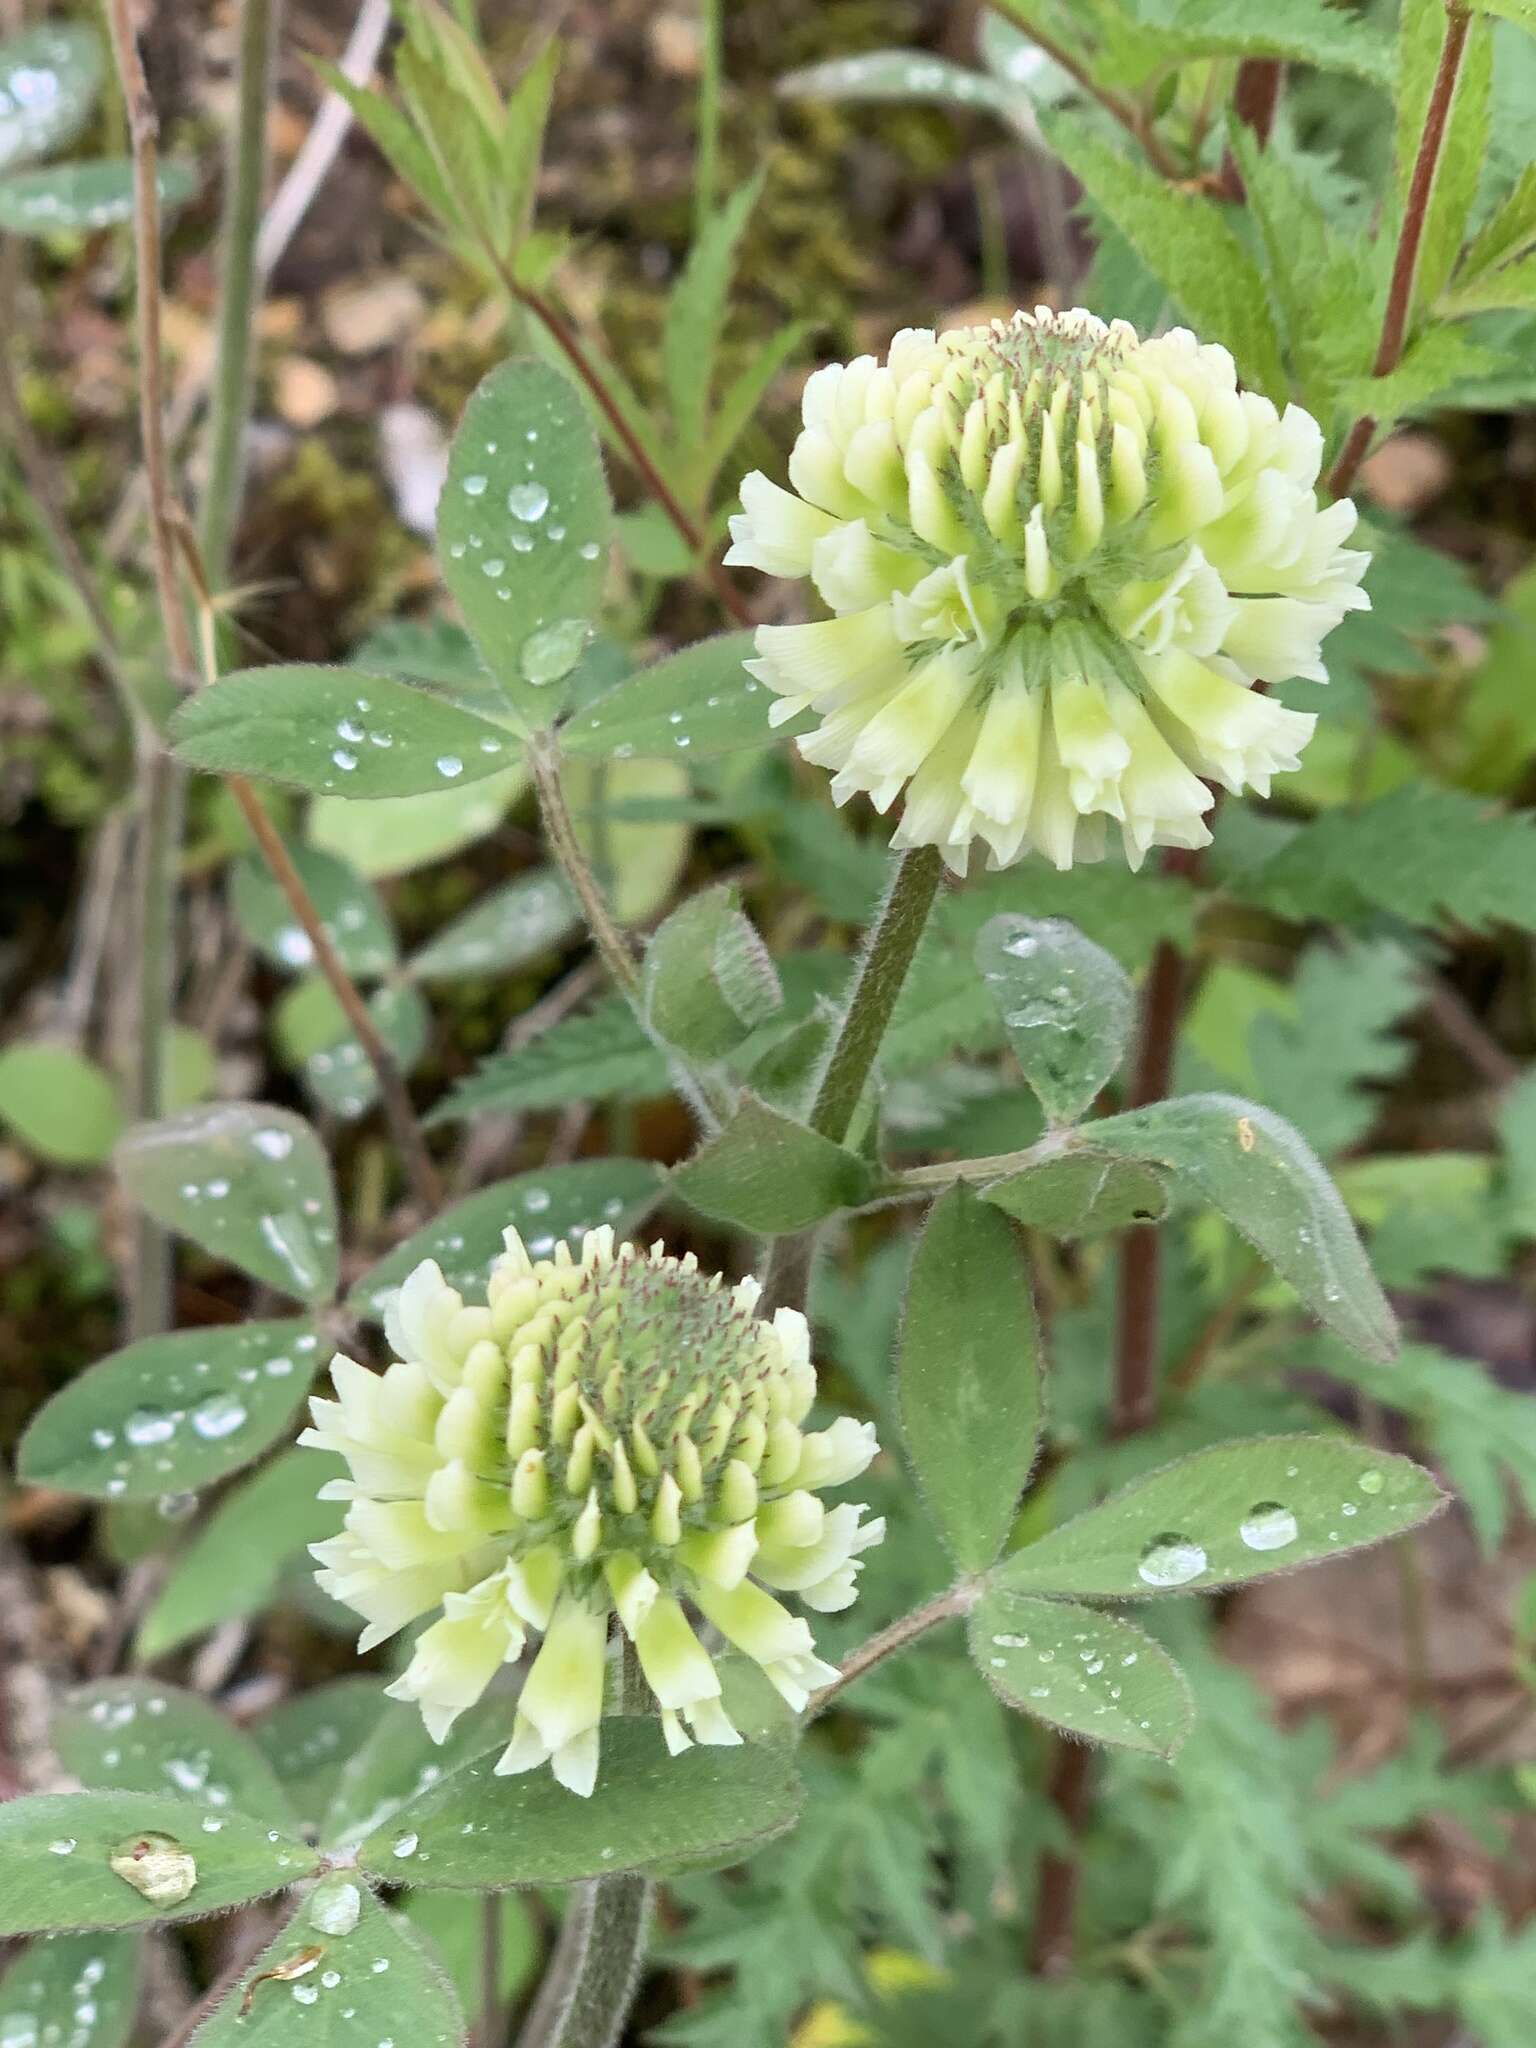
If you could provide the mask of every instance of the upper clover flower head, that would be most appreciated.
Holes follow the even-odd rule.
[[[845,1417],[819,1433],[802,1430],[817,1387],[804,1316],[785,1308],[763,1321],[754,1280],[729,1288],[655,1245],[647,1256],[603,1227],[585,1234],[578,1262],[565,1242],[537,1261],[508,1229],[482,1304],[467,1304],[429,1259],[404,1282],[386,1318],[395,1361],[380,1377],[342,1355],[331,1364],[337,1400],[315,1399],[303,1441],[341,1454],[353,1476],[323,1489],[350,1502],[342,1534],[314,1547],[321,1586],[365,1616],[364,1650],[437,1607],[392,1695],[417,1702],[437,1742],[533,1633],[542,1635],[497,1772],[522,1772],[548,1760],[562,1785],[589,1795],[598,1767],[610,1614],[616,1614],[658,1705],[668,1749],[741,1741],[722,1703],[720,1678],[688,1609],[755,1660],[796,1712],[835,1672],[816,1657],[810,1627],[766,1590],[792,1591],[809,1608],[832,1612],[853,1602],[861,1553],[885,1533],[857,1504],[824,1507],[817,1491],[858,1477],[877,1451],[873,1427]]]
[[[983,327],[898,333],[883,364],[870,355],[820,369],[808,379],[787,492],[756,471],[745,478],[726,561],[811,580],[836,617],[817,624],[759,627],[753,671],[779,695],[774,722],[815,710],[822,722],[797,743],[805,758],[833,769],[836,801],[863,790],[883,812],[906,790],[895,845],[934,844],[960,873],[978,837],[1002,867],[1033,846],[1062,868],[1103,855],[1107,819],[1117,823],[1132,868],[1156,845],[1200,847],[1213,797],[1202,778],[1267,794],[1271,775],[1297,766],[1315,719],[1272,702],[1251,686],[1296,677],[1326,680],[1320,644],[1347,611],[1369,605],[1358,586],[1369,556],[1343,547],[1356,522],[1352,502],[1316,503],[1322,432],[1308,413],[1239,389],[1231,355],[1180,328],[1144,342],[1127,323],[1040,308]]]

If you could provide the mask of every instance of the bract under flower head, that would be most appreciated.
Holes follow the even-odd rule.
[[[578,1262],[565,1244],[536,1262],[510,1229],[481,1304],[466,1304],[431,1260],[417,1267],[396,1296],[386,1326],[397,1360],[380,1376],[339,1355],[331,1365],[337,1400],[316,1399],[304,1442],[341,1454],[353,1475],[325,1490],[350,1502],[342,1534],[314,1547],[321,1586],[365,1616],[364,1649],[437,1609],[393,1695],[415,1701],[438,1742],[532,1634],[541,1636],[498,1771],[517,1772],[549,1761],[563,1785],[587,1795],[597,1774],[611,1613],[632,1643],[671,1748],[739,1742],[694,1614],[755,1660],[795,1710],[834,1672],[816,1657],[811,1629],[767,1590],[792,1591],[803,1605],[828,1612],[852,1603],[862,1552],[884,1534],[858,1504],[825,1508],[817,1491],[857,1477],[877,1450],[872,1426],[843,1418],[821,1433],[802,1429],[816,1388],[804,1317],[789,1309],[760,1320],[755,1281],[727,1289],[693,1260],[617,1246],[607,1227],[586,1234]]]
[[[821,723],[797,742],[804,757],[832,769],[836,801],[864,791],[882,811],[906,793],[895,845],[935,844],[961,873],[977,838],[1003,866],[1034,847],[1063,868],[1102,855],[1110,820],[1134,868],[1152,847],[1207,844],[1208,779],[1267,795],[1272,774],[1295,767],[1316,721],[1269,700],[1253,684],[1326,676],[1320,646],[1345,612],[1368,605],[1358,586],[1369,556],[1343,547],[1356,522],[1352,503],[1316,503],[1323,437],[1310,414],[1239,389],[1231,356],[1180,329],[1144,342],[1127,323],[1043,308],[983,327],[898,333],[883,364],[870,355],[820,369],[808,380],[786,491],[757,471],[745,478],[726,561],[811,580],[836,617],[818,624],[759,627],[754,672],[778,694],[774,722],[815,711]]]

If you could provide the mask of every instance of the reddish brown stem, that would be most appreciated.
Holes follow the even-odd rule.
[[[1284,63],[1278,59],[1252,58],[1243,62],[1239,69],[1232,100],[1233,113],[1242,124],[1251,130],[1260,149],[1267,145],[1273,130],[1284,77]],[[1245,196],[1243,181],[1233,153],[1227,149],[1223,159],[1220,196],[1235,203],[1241,203]]]
[[[1031,1969],[1041,1977],[1060,1977],[1070,1970],[1074,1961],[1076,1912],[1081,1878],[1081,1861],[1074,1847],[1047,1850],[1039,1859],[1030,1955]],[[1055,1736],[1047,1795],[1073,1844],[1086,1818],[1093,1753],[1087,1744]]]
[[[1449,0],[1445,36],[1412,172],[1388,290],[1380,336],[1371,374],[1383,378],[1397,367],[1402,358],[1412,312],[1416,278],[1426,223],[1470,28],[1470,11],[1457,0]],[[1348,492],[1369,448],[1377,421],[1368,414],[1355,421],[1327,481],[1336,498]]]

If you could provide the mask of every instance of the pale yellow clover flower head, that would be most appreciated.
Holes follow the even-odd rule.
[[[340,1355],[331,1364],[337,1400],[315,1399],[303,1442],[342,1455],[352,1472],[323,1491],[349,1502],[343,1533],[314,1547],[322,1587],[365,1617],[364,1650],[438,1609],[391,1695],[416,1702],[437,1742],[532,1636],[542,1638],[517,1699],[510,1741],[495,1770],[515,1774],[549,1762],[562,1785],[588,1796],[598,1769],[612,1615],[629,1639],[658,1708],[668,1750],[739,1743],[699,1621],[755,1660],[795,1712],[836,1672],[817,1657],[810,1625],[774,1596],[787,1591],[812,1610],[835,1611],[852,1603],[863,1552],[885,1533],[858,1503],[825,1507],[818,1492],[858,1477],[877,1452],[873,1426],[843,1416],[821,1432],[803,1429],[816,1389],[805,1317],[788,1308],[761,1319],[754,1280],[727,1287],[685,1258],[618,1244],[608,1226],[586,1233],[578,1259],[562,1240],[550,1258],[533,1259],[513,1229],[490,1273],[486,1302],[467,1304],[430,1259],[416,1268],[394,1298],[385,1328],[396,1359],[381,1376]]]
[[[1001,867],[1035,848],[1061,868],[1102,856],[1111,820],[1134,869],[1152,847],[1208,844],[1209,781],[1267,795],[1272,775],[1295,767],[1316,721],[1268,699],[1254,684],[1326,678],[1321,643],[1346,612],[1369,605],[1359,586],[1369,555],[1343,547],[1357,520],[1352,503],[1317,504],[1322,432],[1309,413],[1239,389],[1231,355],[1180,328],[1144,342],[1126,322],[1040,308],[986,326],[899,332],[886,355],[826,366],[809,377],[786,491],[756,471],[745,478],[726,561],[812,582],[834,618],[814,624],[759,627],[752,671],[777,694],[775,723],[813,712],[821,722],[797,742],[805,758],[831,769],[837,802],[864,791],[882,812],[905,795],[895,846],[935,845],[961,874],[978,838]]]

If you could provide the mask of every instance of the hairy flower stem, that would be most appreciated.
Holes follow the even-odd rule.
[[[944,863],[938,849],[926,845],[904,852],[894,866],[888,893],[870,933],[847,1008],[819,1084],[809,1120],[813,1130],[840,1143],[846,1138],[926,925],[940,885]],[[775,1239],[763,1278],[769,1305],[802,1308],[808,1286],[815,1230]]]
[[[1388,290],[1379,342],[1370,374],[1385,377],[1399,365],[1406,345],[1423,237],[1471,25],[1470,9],[1459,0],[1448,0],[1445,36],[1412,172]],[[1336,498],[1347,494],[1369,449],[1377,425],[1373,416],[1365,415],[1355,421],[1328,478],[1328,487]]]
[[[802,1727],[828,1708],[843,1690],[881,1662],[941,1624],[966,1613],[975,1599],[975,1588],[964,1581],[898,1619],[848,1655],[839,1668],[838,1677],[814,1694],[803,1716]]]
[[[548,1970],[519,2039],[518,2048],[617,2048],[638,1985],[646,1950],[653,1904],[653,1886],[640,1876],[623,1875],[589,1881],[573,1889]]]
[[[578,838],[565,793],[556,744],[545,736],[535,736],[527,747],[527,759],[535,787],[544,832],[557,861],[580,906],[593,941],[616,988],[634,1005],[639,1004],[641,989],[639,971],[629,939],[615,919]]]

